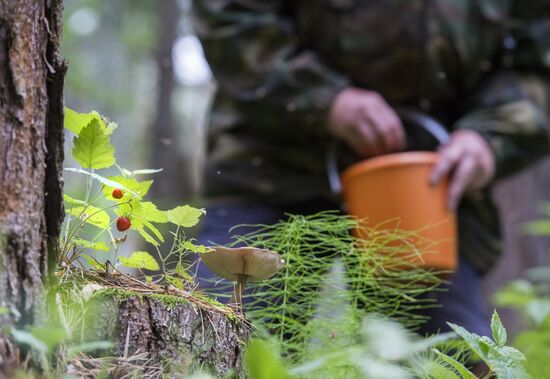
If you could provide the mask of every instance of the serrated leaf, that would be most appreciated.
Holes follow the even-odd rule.
[[[66,171],[83,174],[89,176],[103,184],[107,187],[114,188],[119,188],[125,191],[130,193],[135,196],[139,195],[122,184],[110,179],[104,177],[98,174],[87,171],[79,168],[65,168],[64,170]]]
[[[144,251],[135,251],[129,258],[121,257],[119,258],[123,266],[130,268],[143,269],[154,271],[160,270],[160,267],[154,257],[148,253]]]
[[[166,212],[157,209],[156,205],[151,202],[142,202],[142,213],[144,218],[149,221],[157,223],[168,223],[168,217]]]
[[[192,207],[188,205],[179,206],[171,210],[167,211],[168,220],[173,223],[179,226],[184,227],[192,227],[196,225],[199,221],[200,217],[205,213],[204,209],[200,209]]]
[[[517,363],[520,363],[526,360],[524,354],[517,349],[513,347],[508,346],[504,346],[498,349],[499,353],[505,357],[506,358]]]
[[[87,113],[80,113],[73,110],[65,106],[64,111],[64,127],[72,132],[78,136],[82,129],[89,125],[92,120],[97,120],[102,127],[104,128],[103,122],[97,112]]]
[[[73,139],[74,146],[73,149],[73,158],[84,168],[100,169],[110,167],[115,163],[114,148],[111,144],[107,135],[97,119],[93,119],[88,125],[81,130],[78,136]]]
[[[185,241],[182,245],[185,250],[190,251],[201,254],[207,253],[213,251],[213,249],[205,246],[203,245],[195,245],[193,242],[189,241]]]
[[[88,249],[104,251],[109,251],[110,247],[103,242],[93,242],[78,238],[73,238],[72,241],[76,246],[83,247]]]
[[[486,350],[487,348],[484,343],[481,342],[481,337],[474,333],[469,332],[464,328],[455,324],[449,322],[447,323],[451,328],[451,329],[465,341],[470,348],[482,358],[486,358]]]
[[[444,362],[455,369],[460,375],[462,379],[477,379],[477,376],[472,373],[461,363],[452,357],[448,356],[449,355],[444,354],[437,349],[432,349],[433,352]]]
[[[106,133],[107,135],[111,135],[118,127],[118,124],[114,122],[109,121],[107,124],[106,129]]]
[[[507,334],[506,330],[503,325],[498,314],[495,309],[493,313],[491,321],[491,327],[493,338],[497,345],[502,347],[506,345],[507,339]]]

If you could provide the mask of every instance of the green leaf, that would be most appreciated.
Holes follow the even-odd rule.
[[[47,345],[49,351],[52,351],[54,347],[61,343],[67,337],[65,330],[60,328],[48,327],[32,327],[31,330],[32,335]]]
[[[248,344],[245,356],[246,365],[250,379],[284,379],[289,377],[287,370],[285,370],[277,358],[269,349],[266,343],[258,339],[252,339]]]
[[[184,227],[191,227],[197,225],[201,216],[205,213],[204,209],[200,209],[192,207],[188,205],[179,206],[171,210],[167,211],[168,219],[171,222],[179,226]]]
[[[497,292],[495,296],[495,304],[502,307],[512,307],[522,309],[535,298],[535,288],[529,281],[521,279],[523,280],[517,280],[512,282]]]
[[[494,341],[500,346],[505,346],[507,341],[507,334],[506,330],[503,325],[498,314],[495,310],[492,316],[491,323],[491,328]]]
[[[193,242],[189,241],[184,241],[182,245],[185,250],[190,251],[197,253],[203,254],[206,253],[213,251],[213,249],[205,246],[203,245],[195,245]]]
[[[542,298],[538,298],[533,300],[528,304],[526,308],[526,312],[529,316],[537,325],[541,325],[550,315],[550,299]]]
[[[92,206],[71,206],[67,208],[67,213],[89,224],[97,227],[101,229],[107,229],[110,224],[110,218],[108,214],[104,211]]]
[[[75,199],[70,196],[66,194],[63,194],[63,197],[66,202],[70,204],[83,205],[85,206],[86,204],[86,202],[81,200]]]
[[[504,349],[485,336],[481,337],[474,333],[469,332],[465,329],[457,325],[451,323],[447,323],[468,345],[489,367],[496,375],[500,379],[525,379],[529,377],[521,362],[511,358],[509,348]],[[498,329],[498,321],[495,321],[495,328]]]
[[[186,271],[181,262],[178,262],[175,269],[176,273],[187,282],[193,283],[193,277]]]
[[[12,329],[10,332],[16,342],[20,344],[24,344],[28,345],[33,349],[43,354],[48,354],[48,345],[43,341],[39,339],[29,332],[21,330]]]
[[[151,202],[141,202],[142,208],[143,216],[146,220],[157,223],[168,223],[168,216],[166,212],[157,209],[156,205]]]
[[[85,254],[81,254],[82,258],[83,256],[84,258],[90,267],[91,267],[98,270],[103,269],[103,266],[95,259],[89,255]]]
[[[153,182],[152,180],[140,182],[133,178],[128,178],[119,174],[118,176],[111,176],[107,179],[111,181],[116,185],[107,185],[103,190],[104,196],[110,200],[114,200],[118,202],[125,202],[131,197],[125,192],[123,198],[119,199],[114,199],[112,196],[112,192],[115,188],[119,188],[124,191],[129,192],[133,195],[141,198],[145,196],[149,190]]]
[[[144,175],[157,173],[162,171],[164,169],[138,169],[140,170],[135,170],[131,172],[132,177],[133,176],[138,175]]]
[[[524,229],[528,233],[534,235],[550,235],[550,220],[539,220],[541,221],[537,221],[531,222],[526,224]]]
[[[151,231],[160,242],[164,242],[164,239],[162,235],[158,229],[150,222],[145,220],[143,220],[143,225],[150,231]]]
[[[448,356],[449,355],[444,354],[437,349],[432,349],[433,352],[444,362],[456,370],[460,375],[462,379],[477,379],[477,376],[472,373],[461,363],[452,357]]]
[[[79,135],[82,129],[89,125],[92,120],[97,120],[101,125],[103,122],[100,117],[96,112],[88,113],[79,113],[65,106],[64,111],[64,127],[72,132],[76,135]]]
[[[10,314],[9,313],[9,309],[6,307],[0,307],[0,315]]]
[[[72,241],[75,245],[81,247],[94,250],[106,251],[110,251],[110,247],[103,242],[93,242],[78,238],[73,238]]]
[[[111,195],[113,188],[119,188],[125,191],[130,193],[135,196],[139,195],[133,191],[122,184],[110,179],[104,177],[98,174],[89,172],[85,170],[78,168],[65,168],[64,170],[66,171],[88,175],[106,186],[112,188],[108,195]],[[81,203],[85,204],[84,202]]]
[[[422,362],[422,372],[429,375],[429,379],[465,379],[458,376],[453,369],[446,366],[439,362],[435,361],[426,360],[425,362]],[[474,379],[478,379],[475,377],[474,375]]]
[[[107,135],[111,135],[118,127],[118,124],[114,122],[109,121],[107,124],[106,128],[105,130]]]
[[[144,251],[135,251],[129,258],[121,257],[119,258],[123,266],[130,268],[143,269],[154,271],[160,270],[160,267],[154,257],[148,253]]]
[[[500,348],[499,349],[499,353],[503,356],[508,360],[516,362],[521,362],[526,360],[524,354],[517,349],[513,347],[508,346],[504,346]]]
[[[64,199],[70,204],[66,208],[66,212],[74,217],[97,227],[101,229],[107,229],[109,226],[111,221],[109,215],[103,210],[97,207],[89,205],[75,205],[75,203],[81,201],[74,199],[70,198],[68,195],[64,195]]]
[[[140,223],[132,227],[145,239],[145,240],[155,246],[159,246],[159,242],[150,234],[146,231],[142,223]]]
[[[94,118],[87,126],[83,128],[78,136],[74,138],[73,156],[78,163],[84,168],[98,169],[111,167],[115,163],[114,152],[114,148],[110,143],[109,138],[105,133],[98,120]]]
[[[167,282],[171,284],[175,287],[181,290],[183,290],[184,286],[183,285],[182,279],[178,278],[175,277],[171,275],[166,274],[165,273],[164,278]]]

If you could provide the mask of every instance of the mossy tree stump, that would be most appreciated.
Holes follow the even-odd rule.
[[[243,366],[243,353],[249,330],[240,318],[218,311],[213,307],[203,307],[176,296],[154,294],[144,295],[120,290],[108,289],[96,292],[88,303],[84,320],[85,340],[90,341],[108,340],[115,344],[114,350],[109,352],[120,357],[126,357],[136,354],[147,353],[152,364],[160,365],[164,374],[184,375],[199,371],[209,372],[217,377],[223,377],[234,372],[236,377],[244,377]]]

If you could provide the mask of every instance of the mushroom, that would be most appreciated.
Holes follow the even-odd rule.
[[[210,247],[210,251],[205,253],[200,254],[201,259],[211,271],[221,277],[231,281],[237,282],[235,287],[231,303],[235,303],[242,308],[242,295],[247,281],[257,281],[269,278],[279,271],[284,266],[284,261],[277,252],[253,247],[239,247],[235,248],[221,247]]]

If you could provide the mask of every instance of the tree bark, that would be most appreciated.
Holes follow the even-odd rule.
[[[129,357],[135,354],[146,353],[149,359],[149,366],[154,365],[161,368],[165,377],[185,377],[200,370],[209,372],[217,377],[223,377],[234,371],[237,377],[244,377],[243,360],[244,347],[250,331],[239,318],[231,319],[223,314],[211,309],[202,308],[189,302],[181,301],[174,302],[172,297],[156,297],[149,295],[136,295],[124,296],[107,294],[91,300],[87,308],[88,319],[85,321],[86,341],[106,340],[115,342],[115,349],[111,353],[119,357]]]
[[[63,83],[66,67],[60,55],[62,0],[0,0],[0,306],[8,309],[8,313],[0,317],[0,328],[7,325],[21,326],[40,321],[44,316],[44,284],[47,279],[47,273],[55,268],[59,232],[63,214],[62,203],[61,165],[63,158]],[[0,364],[5,364],[14,358],[14,347],[6,335],[0,334]]]

